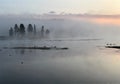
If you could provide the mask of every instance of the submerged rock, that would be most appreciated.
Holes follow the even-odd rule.
[[[12,56],[10,53],[9,56]]]
[[[21,62],[22,65],[24,62]]]
[[[104,46],[107,48],[113,48],[120,49],[120,46]]]

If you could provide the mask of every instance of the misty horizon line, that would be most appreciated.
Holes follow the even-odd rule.
[[[70,13],[68,14],[63,14],[49,13],[45,13],[43,14],[0,14],[0,16],[4,16],[13,17],[29,17],[34,18],[35,16],[35,18],[39,17],[37,18],[47,16],[47,17],[51,17],[55,18],[53,17],[57,18],[58,16],[58,18],[62,17],[66,18],[64,17],[81,17],[86,18],[84,17],[89,18],[117,18],[115,19],[120,18],[120,14],[87,14],[89,13],[81,14],[83,13],[75,14]]]

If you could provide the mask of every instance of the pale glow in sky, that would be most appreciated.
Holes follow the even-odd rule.
[[[64,12],[67,13],[80,13],[101,14],[120,14],[120,0],[0,0],[0,13],[3,14],[22,14],[26,13],[28,14],[30,13],[35,14],[39,14],[48,13],[50,11],[54,11],[58,13]]]
[[[95,23],[104,25],[102,24],[105,24],[116,25],[120,25],[120,18],[116,19],[117,18],[84,18],[82,19]]]

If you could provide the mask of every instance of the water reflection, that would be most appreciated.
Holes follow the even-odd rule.
[[[103,35],[100,31],[101,39],[95,36],[99,34],[94,35],[94,37],[89,37],[89,34],[92,34],[87,32],[86,34],[87,34],[86,38],[82,37],[83,36],[79,37],[73,38],[71,36],[67,38],[58,38],[40,39],[32,40],[28,39],[0,40],[0,50],[1,48],[0,55],[0,84],[115,84],[120,83],[119,79],[120,77],[120,60],[119,53],[120,55],[120,50],[112,49],[107,49],[103,46],[107,43],[112,43],[116,42],[119,43],[119,38],[115,40],[114,37],[116,37],[116,32],[113,33],[108,33],[108,31],[108,29],[106,29]],[[43,45],[47,46],[68,47],[69,49],[64,51],[62,50],[49,50],[45,51],[41,50],[35,50],[29,49],[31,50],[17,49],[1,49],[3,48],[2,47],[27,46],[45,46]],[[104,36],[106,35],[107,30],[108,36]],[[118,35],[120,34],[119,33],[116,29]],[[113,32],[112,28],[109,32],[111,31]],[[109,38],[106,37],[110,36],[109,37]],[[83,30],[82,31],[84,34]]]
[[[54,45],[59,45],[59,46],[64,44],[64,46],[69,46],[70,49],[66,51],[58,50],[60,51],[53,50],[49,51],[35,50],[15,50],[11,49],[5,50],[5,49],[0,52],[0,58],[1,56],[0,63],[0,84],[29,84],[77,84],[111,84],[120,83],[119,79],[120,75],[120,61],[119,52],[115,52],[117,51],[113,49],[107,49],[103,48],[102,50],[97,47],[96,46],[98,41],[59,41],[61,42],[52,41],[50,45],[54,42]],[[43,43],[41,42],[40,44],[44,44],[45,42],[44,40]],[[10,54],[12,56],[7,56]],[[39,41],[38,44],[39,45]],[[78,45],[79,43],[79,47]]]

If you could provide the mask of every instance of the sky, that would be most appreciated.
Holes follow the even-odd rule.
[[[79,14],[77,13],[85,14],[104,14],[109,15],[116,14],[120,14],[120,0],[0,0],[0,14],[40,14],[49,13],[51,11],[55,11],[55,12],[60,14],[65,13]]]

